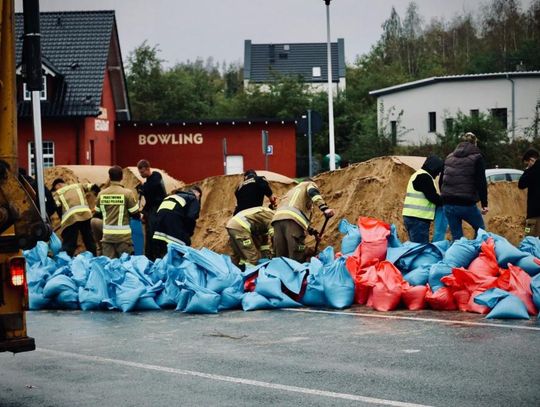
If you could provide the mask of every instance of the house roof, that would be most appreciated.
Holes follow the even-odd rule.
[[[193,120],[157,120],[153,121],[147,120],[141,120],[137,121],[131,120],[126,121],[122,120],[116,120],[116,127],[159,126],[164,125],[167,126],[176,126],[217,125],[215,126],[224,125],[234,125],[271,124],[295,124],[297,123],[296,119],[290,118],[281,119],[275,118],[239,118],[235,119],[228,118],[224,119],[215,119]]]
[[[520,72],[510,72],[488,73],[479,74],[459,75],[436,77],[432,77],[420,80],[384,88],[368,92],[370,95],[379,96],[395,93],[410,89],[431,85],[436,83],[458,81],[474,81],[492,79],[521,78],[528,77],[540,77],[540,71],[524,71]]]
[[[116,25],[114,11],[77,11],[73,12],[48,12],[40,13],[41,44],[44,64],[53,67],[56,72],[60,73],[64,80],[60,90],[61,98],[57,96],[54,100],[42,102],[42,115],[47,116],[95,116],[99,115],[104,78],[108,58],[112,35],[116,33]],[[20,65],[22,56],[23,18],[22,13],[16,13],[16,60]],[[19,116],[30,116],[31,103],[20,102],[18,108]]]
[[[271,44],[252,44],[250,40],[245,40],[244,78],[250,81],[258,83],[272,82],[276,75],[298,75],[303,77],[306,82],[327,82],[328,75],[327,68],[327,43],[293,43]],[[331,43],[332,77],[332,82],[339,82],[339,78],[345,77],[344,39],[338,39],[338,42]],[[313,77],[313,67],[320,67],[321,73],[319,77]]]

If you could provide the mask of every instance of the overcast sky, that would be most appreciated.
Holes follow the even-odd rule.
[[[131,51],[146,40],[150,46],[157,45],[160,50],[160,57],[166,61],[166,67],[178,62],[213,57],[216,62],[243,62],[244,39],[251,39],[253,43],[326,42],[326,8],[322,0],[40,0],[40,11],[79,10],[115,10],[124,62]],[[331,29],[331,39],[345,38],[346,63],[353,63],[357,56],[368,52],[380,37],[382,30],[381,25],[389,16],[393,5],[400,16],[404,16],[409,0],[333,0],[330,7]],[[442,17],[448,20],[456,15],[471,12],[476,13],[485,0],[415,0],[426,23],[435,17]],[[17,11],[22,11],[22,0],[16,0]],[[521,0],[527,7],[531,0]]]

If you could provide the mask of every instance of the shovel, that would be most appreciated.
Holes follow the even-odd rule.
[[[329,220],[331,218],[325,217],[325,220],[321,229],[315,236],[316,244],[315,243],[314,251],[315,255],[316,255],[318,251],[318,247],[322,238],[322,236]]]

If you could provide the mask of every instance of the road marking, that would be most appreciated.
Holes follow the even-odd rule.
[[[540,327],[534,327],[488,323],[454,320],[450,320],[431,318],[413,317],[392,315],[376,314],[362,313],[338,311],[332,311],[296,308],[282,308],[281,310],[294,312],[315,313],[330,314],[337,315],[358,316],[389,319],[406,320],[443,323],[452,324],[458,324],[476,326],[485,326],[512,329],[530,330],[535,331],[540,331]]]
[[[168,373],[179,375],[196,377],[225,382],[240,384],[290,392],[347,400],[358,401],[370,404],[374,404],[399,407],[430,407],[426,405],[389,400],[351,394],[299,387],[273,383],[207,373],[187,370],[134,362],[97,356],[86,355],[75,353],[42,348],[37,348],[35,351],[62,357],[70,357],[88,361],[112,364]]]

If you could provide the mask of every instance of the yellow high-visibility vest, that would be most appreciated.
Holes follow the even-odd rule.
[[[428,172],[422,169],[420,169],[414,173],[409,180],[402,213],[403,216],[407,216],[430,220],[434,220],[435,216],[436,205],[434,204],[425,197],[424,193],[414,190],[413,183],[417,176],[421,174],[428,174],[434,183],[434,180]]]

